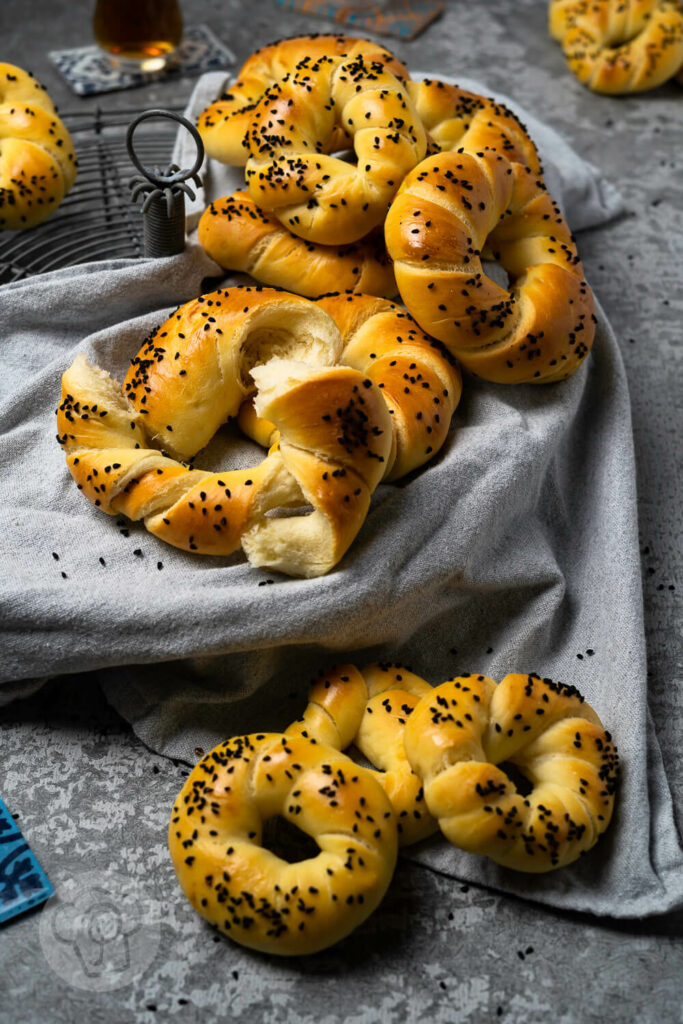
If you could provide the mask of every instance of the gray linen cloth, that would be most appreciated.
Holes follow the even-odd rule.
[[[618,917],[661,913],[683,902],[682,855],[665,771],[647,707],[633,450],[627,382],[616,341],[601,309],[593,354],[572,378],[557,385],[504,387],[468,378],[448,442],[437,458],[407,479],[377,489],[367,521],[343,562],[326,577],[302,581],[251,568],[241,554],[226,558],[199,557],[174,550],[135,525],[103,517],[76,491],[54,437],[61,374],[79,351],[120,378],[145,335],[177,304],[199,293],[203,278],[219,270],[195,244],[171,260],[120,260],[76,267],[0,288],[0,326],[4,371],[0,378],[2,492],[0,510],[0,610],[3,638],[0,696],[10,699],[56,674],[98,669],[108,697],[152,750],[190,762],[229,734],[283,727],[303,710],[307,682],[319,667],[349,660],[361,665],[377,658],[404,662],[435,684],[459,672],[476,671],[501,679],[508,671],[534,671],[577,686],[612,730],[623,760],[623,776],[613,825],[594,850],[574,866],[546,876],[523,876],[459,851],[437,837],[404,854],[445,874],[559,907]],[[540,147],[549,184],[574,228],[599,225],[621,210],[619,195],[551,131],[520,110]],[[204,469],[250,464],[255,451],[225,427],[197,460]],[[211,165],[194,211],[241,183],[239,172]],[[189,106],[193,116],[221,89],[223,74],[201,78]]]

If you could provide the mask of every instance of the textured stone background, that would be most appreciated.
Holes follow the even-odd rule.
[[[116,886],[136,885],[151,915],[149,955],[132,959],[129,983],[110,991],[74,987],[72,970],[50,968],[39,939],[40,910],[26,915],[0,930],[0,1022],[100,1022],[214,1019],[291,1022],[507,1021],[525,1024],[552,1019],[560,1024],[600,1021],[683,1021],[681,917],[615,923],[554,912],[446,879],[411,865],[401,864],[385,902],[361,929],[335,949],[304,960],[281,961],[248,952],[214,935],[185,902],[175,882],[164,841],[169,809],[188,769],[149,753],[104,701],[92,676],[52,681],[35,696],[6,708],[0,720],[0,789],[58,890],[71,877],[94,871],[116,898]],[[651,709],[680,814],[683,809],[681,715],[670,695],[680,676],[680,526],[681,351],[683,234],[683,89],[673,84],[637,98],[606,98],[587,92],[566,72],[559,49],[546,34],[546,0],[452,1],[443,17],[414,42],[393,47],[408,64],[428,71],[469,74],[511,95],[558,129],[623,191],[629,211],[618,221],[578,239],[587,274],[621,343],[631,387],[638,473]],[[168,105],[189,97],[193,82],[187,79],[87,100],[74,97],[46,57],[47,49],[88,44],[92,3],[85,0],[4,0],[0,5],[0,57],[33,69],[63,109]],[[181,0],[187,24],[206,22],[243,60],[253,48],[284,34],[325,30],[329,23],[302,15],[283,15],[270,0]]]

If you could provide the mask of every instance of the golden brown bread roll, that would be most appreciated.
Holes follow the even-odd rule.
[[[569,68],[582,83],[594,91],[609,94],[622,94],[650,90],[678,74],[683,67],[683,4],[678,0],[551,0],[549,8],[549,31],[562,46]]]
[[[407,69],[394,55],[377,43],[340,34],[315,34],[283,39],[260,49],[250,56],[241,69],[234,84],[203,112],[198,119],[198,128],[209,156],[229,165],[244,166],[249,154],[246,138],[251,122],[254,108],[268,87],[295,70],[296,66],[314,63],[323,57],[339,62],[359,55],[386,67],[402,80],[408,77]],[[348,142],[348,136],[340,127],[335,134],[332,145],[333,150],[342,149]]]
[[[69,470],[86,497],[104,512],[143,520],[149,531],[175,546],[200,553],[227,555],[242,546],[254,565],[266,565],[294,575],[315,576],[327,571],[341,559],[366,517],[372,490],[377,486],[392,448],[391,416],[379,388],[356,369],[334,365],[343,344],[336,325],[324,310],[303,298],[270,289],[234,288],[211,293],[184,305],[151,335],[133,360],[123,388],[80,355],[63,376],[58,418],[58,442],[64,447]],[[259,466],[209,474],[179,462],[197,452],[258,386],[259,410],[276,425],[280,438]],[[271,509],[296,509],[310,514],[268,518]]]
[[[254,111],[249,136],[250,157],[245,168],[250,195],[258,205],[273,212],[290,231],[308,240],[335,245],[357,241],[383,222],[387,208],[405,174],[425,156],[427,136],[405,86],[382,63],[360,58],[340,63],[333,58],[322,57],[314,63],[307,61],[268,89]],[[339,128],[349,133],[357,163],[350,163],[330,154]]]
[[[472,153],[490,150],[500,153],[512,161],[523,163],[538,175],[542,171],[536,148],[519,118],[503,104],[489,98],[463,90],[459,86],[432,79],[409,81],[407,87],[416,109],[438,150],[443,152],[461,148]]]
[[[592,294],[585,281],[573,238],[563,217],[538,176],[530,168],[492,151],[480,153],[449,152],[428,158],[406,176],[386,218],[385,237],[402,299],[423,330],[441,340],[469,370],[488,380],[504,383],[557,381],[573,373],[591,349],[595,321]],[[486,249],[509,275],[511,287],[502,287],[484,272],[481,260]]]
[[[462,382],[459,370],[450,354],[438,343],[423,333],[403,308],[386,300],[366,295],[333,293],[319,298],[316,303],[334,319],[341,333],[343,348],[339,361],[359,371],[380,389],[391,417],[392,441],[390,452],[384,464],[383,480],[395,480],[424,464],[437,454],[447,438],[452,418],[461,396]],[[250,401],[240,409],[239,422],[245,433],[265,447],[276,439],[273,424],[257,416]]]
[[[392,264],[387,254],[382,232],[378,230],[358,242],[342,246],[325,246],[302,239],[286,229],[275,216],[259,208],[244,190],[214,201],[206,210],[199,221],[198,237],[201,244],[211,257],[224,269],[248,273],[260,283],[286,289],[311,298],[333,290],[354,291],[372,295],[393,296],[397,291]]]
[[[425,807],[422,782],[411,768],[404,750],[403,737],[406,722],[420,698],[432,690],[429,684],[402,666],[381,663],[370,665],[360,671],[351,664],[339,666],[327,671],[321,671],[309,690],[309,702],[302,716],[285,730],[286,734],[313,738],[341,751],[353,744],[377,771],[373,773],[384,789],[396,814],[400,845],[409,845],[434,833],[438,826]]]
[[[375,779],[337,751],[307,738],[264,733],[232,738],[208,752],[189,775],[174,806],[169,827],[169,849],[181,888],[199,914],[230,938],[250,948],[281,955],[304,955],[324,949],[348,935],[372,913],[388,888],[397,858],[397,834],[395,817],[385,793]],[[279,815],[314,839],[320,849],[319,855],[290,864],[262,845],[264,823]]]
[[[426,804],[450,842],[469,852],[486,855],[503,866],[526,872],[546,872],[571,863],[593,846],[610,822],[618,774],[617,750],[595,712],[574,688],[532,674],[508,674],[499,685],[484,675],[462,675],[433,689],[415,708],[404,730],[404,748],[414,770],[423,779]],[[520,794],[503,768],[508,762],[524,775],[532,787],[527,797]]]
[[[403,308],[387,300],[363,296],[335,294],[321,297],[316,303],[333,317],[341,333],[343,348],[339,361],[360,371],[379,388],[390,412],[393,431],[392,456],[385,469],[384,480],[395,480],[423,465],[437,454],[447,438],[452,418],[462,393],[461,374],[452,357],[441,345],[425,334]]]
[[[70,136],[43,86],[29,73],[11,64],[0,62],[0,229],[18,230],[35,226],[48,218],[56,209],[76,180],[77,162]]]

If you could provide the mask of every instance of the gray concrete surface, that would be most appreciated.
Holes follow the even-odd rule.
[[[554,912],[451,881],[411,865],[401,864],[388,896],[366,925],[335,949],[304,960],[282,961],[248,952],[214,935],[185,902],[175,883],[164,842],[169,808],[187,770],[150,753],[105,703],[92,676],[51,681],[41,692],[4,710],[0,718],[0,789],[57,887],[66,893],[61,910],[76,909],[92,923],[90,944],[78,951],[69,913],[35,911],[0,929],[0,1022],[120,1022],[236,1020],[292,1022],[507,1021],[519,1024],[547,1021],[570,1024],[598,1021],[677,1022],[683,1020],[681,916],[618,924]],[[491,0],[475,3],[448,2],[445,16],[414,42],[393,47],[414,68],[471,75],[507,92],[551,124],[622,189],[629,210],[619,221],[578,239],[587,274],[618,335],[630,378],[637,457],[651,710],[680,815],[683,809],[681,713],[670,696],[680,677],[680,469],[683,216],[683,89],[673,83],[643,97],[609,98],[592,95],[571,78],[545,28],[546,0]],[[189,78],[83,101],[73,96],[45,55],[48,49],[89,43],[91,2],[67,0],[5,0],[0,7],[0,57],[33,69],[62,108],[149,106],[184,101],[194,84]],[[325,30],[327,23],[307,16],[285,15],[269,0],[181,0],[187,23],[206,22],[243,60],[253,48],[283,34]],[[116,903],[128,908],[126,929],[116,915]],[[108,975],[101,964],[117,954]]]

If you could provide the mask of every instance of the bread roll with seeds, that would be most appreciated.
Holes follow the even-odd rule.
[[[300,65],[304,67],[317,61],[322,57],[338,62],[360,56],[385,66],[401,79],[408,79],[408,70],[390,51],[371,41],[338,34],[316,34],[283,39],[258,50],[248,58],[238,74],[237,81],[201,114],[198,120],[198,128],[208,155],[224,163],[242,167],[248,159],[247,137],[255,106],[268,88]],[[348,143],[348,135],[340,128],[335,134],[332,144],[333,151],[341,149]]]
[[[57,439],[66,452],[68,468],[85,496],[104,512],[143,520],[149,531],[176,547],[204,554],[229,555],[241,546],[254,565],[266,565],[294,575],[314,576],[330,570],[346,552],[366,517],[372,491],[382,477],[392,444],[391,418],[380,389],[356,369],[334,365],[343,345],[334,320],[321,308],[303,298],[270,289],[236,288],[216,291],[184,305],[148,338],[131,365],[123,389],[104,371],[91,367],[82,355],[63,376]],[[180,461],[194,455],[259,386],[261,407],[276,425],[280,436],[260,465],[248,469],[206,474]],[[274,509],[311,512],[283,518],[266,518]]]
[[[610,823],[618,775],[617,750],[598,717],[575,688],[533,674],[508,674],[499,685],[486,676],[461,675],[441,685],[421,700],[408,720],[404,735],[405,750],[414,771],[423,778],[426,803],[447,839],[465,851],[488,856],[501,865],[521,871],[540,873],[568,865],[592,847]],[[504,771],[506,761],[518,769],[531,783],[531,792],[524,798]]]
[[[349,664],[321,671],[309,689],[308,704],[302,716],[285,730],[286,734],[310,737],[342,751],[353,744],[377,771],[373,773],[386,792],[397,817],[399,845],[408,845],[427,837],[437,830],[437,824],[425,807],[422,782],[411,768],[404,750],[403,735],[406,722],[419,700],[433,689],[427,682],[401,666],[378,662],[361,670]]]
[[[272,360],[269,364],[254,368],[252,374],[258,389],[254,405],[258,416],[273,423],[280,437],[274,447],[314,511],[305,516],[263,517],[243,535],[242,544],[251,564],[298,575],[317,576],[325,573],[342,558],[366,518],[372,493],[381,480],[391,451],[392,437],[391,418],[380,391],[358,371],[342,366],[323,370],[284,360]]]
[[[437,454],[447,438],[452,418],[461,396],[462,388],[461,376],[453,357],[437,342],[425,335],[403,308],[386,300],[365,295],[333,293],[317,299],[315,303],[331,315],[341,332],[343,347],[340,362],[356,369],[380,389],[391,417],[392,446],[384,465],[384,480],[393,481],[423,465]],[[271,444],[276,437],[274,424],[256,415],[252,403],[248,402],[240,409],[239,422],[246,434],[264,446]]]
[[[314,242],[333,245],[355,242],[384,221],[386,211],[405,174],[425,156],[427,144],[426,132],[404,85],[379,62],[358,58],[341,63],[332,58],[322,57],[314,63],[307,61],[268,89],[254,111],[249,136],[250,155],[246,167],[246,179],[253,201],[271,212],[293,233]],[[339,128],[347,132],[352,141],[357,163],[351,163],[331,155]]]
[[[0,230],[19,230],[35,226],[51,216],[76,181],[77,162],[71,139],[44,87],[28,72],[9,63],[0,63]]]
[[[303,240],[286,229],[275,216],[259,208],[244,190],[217,200],[206,209],[199,222],[198,239],[209,255],[224,269],[247,273],[263,284],[284,288],[311,298],[338,289],[392,297],[397,291],[392,264],[388,257],[381,231],[376,231],[355,243],[343,246],[325,246]]]
[[[450,152],[426,159],[406,177],[385,221],[385,237],[402,299],[423,330],[440,340],[470,370],[484,379],[501,383],[545,383],[564,379],[577,369],[591,349],[595,327],[594,305],[569,228],[541,179],[527,166],[492,151],[481,154]],[[504,289],[485,273],[480,260],[486,248],[510,276],[511,286]]]
[[[452,419],[461,397],[462,381],[460,371],[447,350],[421,330],[404,308],[388,301],[363,295],[333,294],[319,298],[316,304],[332,316],[340,331],[343,345],[340,361],[360,371],[379,388],[390,412],[393,431],[392,458],[385,467],[384,480],[393,481],[424,465],[438,453],[447,439]]]
[[[458,86],[433,79],[425,79],[417,82],[409,81],[407,87],[416,109],[438,151],[445,152],[460,149],[473,153],[490,151],[500,153],[512,162],[520,162],[539,175],[542,169],[535,145],[517,115],[500,102],[462,89]]]
[[[332,748],[305,738],[268,733],[244,736],[225,741],[205,756],[189,775],[174,806],[169,827],[169,848],[180,886],[197,912],[235,942],[263,952],[288,956],[310,954],[333,945],[360,925],[379,904],[391,880],[397,856],[397,834],[395,817],[385,793],[373,777]],[[278,814],[313,838],[321,850],[317,856],[290,864],[262,846],[263,825]]]
[[[653,89],[680,73],[683,66],[683,3],[679,0],[551,0],[549,8],[549,31],[562,46],[569,68],[582,84],[597,92],[608,94],[625,94]]]

